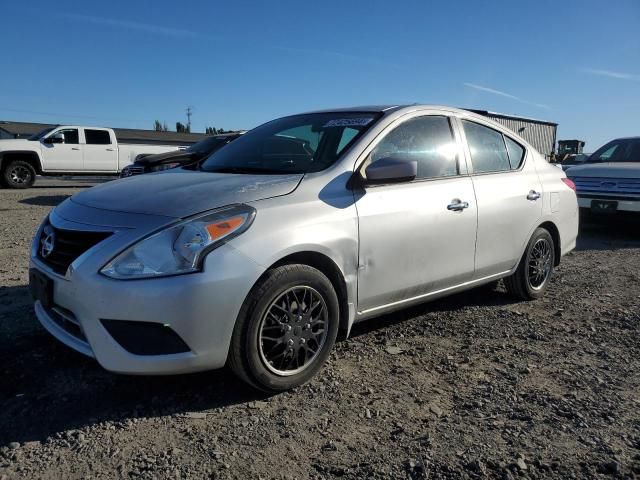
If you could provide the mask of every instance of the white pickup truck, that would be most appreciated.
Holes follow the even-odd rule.
[[[112,129],[65,125],[48,128],[27,139],[10,139],[0,140],[0,181],[3,186],[11,188],[29,188],[34,182],[37,175],[92,175],[117,174],[126,166],[132,163],[139,154],[157,154],[180,149],[178,145],[157,145],[118,143],[115,133]]]

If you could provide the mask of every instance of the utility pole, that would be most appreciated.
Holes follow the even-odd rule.
[[[187,106],[186,110],[187,120],[187,129],[190,133],[191,129],[191,118],[194,106]]]

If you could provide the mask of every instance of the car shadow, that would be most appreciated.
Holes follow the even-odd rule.
[[[361,336],[383,328],[389,327],[432,312],[451,312],[474,306],[499,307],[520,303],[521,301],[507,294],[500,282],[493,283],[481,286],[436,300],[409,307],[355,324],[350,333],[350,338]]]
[[[171,376],[127,376],[110,373],[101,368],[95,360],[79,354],[60,343],[41,327],[34,314],[27,286],[0,288],[0,405],[0,446],[13,442],[43,441],[56,433],[79,428],[101,422],[125,422],[130,419],[174,415],[186,415],[207,411],[209,415],[215,415],[212,409],[264,399],[269,396],[250,388],[225,369],[202,373]]]
[[[19,200],[18,203],[30,205],[41,206],[56,206],[61,203],[65,200],[71,196],[69,195],[43,195],[26,198]]]

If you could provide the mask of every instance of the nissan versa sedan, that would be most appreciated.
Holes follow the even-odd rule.
[[[109,182],[72,196],[52,211],[37,231],[31,251],[30,283],[38,319],[51,334],[70,347],[95,359],[108,371],[132,374],[173,374],[218,368],[227,365],[249,384],[266,391],[280,391],[300,385],[317,373],[329,356],[339,330],[348,334],[353,324],[381,314],[504,278],[507,290],[520,300],[541,298],[561,257],[575,247],[579,213],[573,184],[560,169],[547,163],[532,147],[511,131],[472,112],[439,106],[413,105],[368,107],[313,112],[279,118],[258,127],[218,150],[195,170],[182,168]]]

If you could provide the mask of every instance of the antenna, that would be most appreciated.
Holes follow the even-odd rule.
[[[187,119],[187,127],[188,131],[191,131],[191,118],[193,111],[194,107],[192,106],[187,106],[186,111]]]

